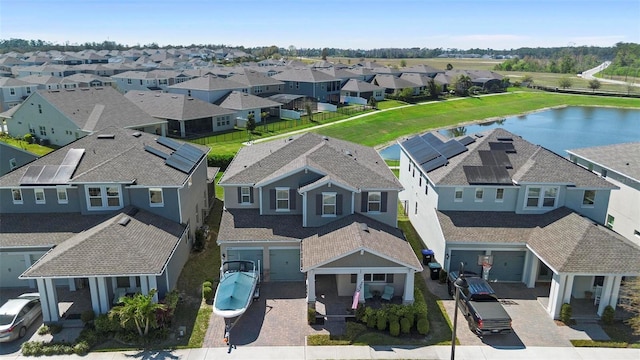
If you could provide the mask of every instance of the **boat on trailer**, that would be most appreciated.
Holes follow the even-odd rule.
[[[236,318],[244,313],[258,294],[258,288],[260,280],[260,272],[259,265],[252,261],[242,260],[230,260],[223,262],[220,271],[220,282],[217,288],[213,304],[213,312],[218,315],[226,319]]]

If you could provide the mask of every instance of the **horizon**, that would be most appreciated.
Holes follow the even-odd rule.
[[[640,11],[640,0],[614,0],[606,2],[591,0],[547,0],[531,1],[488,0],[480,2],[471,0],[451,0],[447,2],[404,0],[392,2],[377,0],[354,0],[346,2],[335,0],[286,1],[222,0],[211,2],[204,0],[186,0],[182,2],[159,0],[152,3],[146,0],[28,0],[18,2],[0,0],[1,12],[0,33],[3,39],[41,40],[58,45],[82,45],[86,43],[110,41],[129,47],[135,47],[156,44],[160,46],[219,45],[250,48],[274,46],[287,49],[292,46],[298,49],[325,48],[364,50],[391,48],[413,48],[470,50],[478,48],[502,51],[523,48],[578,47],[584,46],[613,47],[617,43],[640,43],[640,23],[637,16]],[[31,28],[24,24],[38,24]]]

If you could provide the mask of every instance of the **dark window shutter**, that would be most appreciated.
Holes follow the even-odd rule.
[[[367,212],[368,208],[368,192],[362,192],[361,195],[361,212]]]
[[[322,215],[322,195],[320,194],[316,194],[316,215]]]
[[[387,274],[386,281],[388,283],[393,283],[394,281],[394,274]]]
[[[336,197],[336,215],[342,215],[343,211],[343,203],[342,205],[343,195],[341,194],[337,194]]]
[[[388,193],[386,192],[382,192],[381,195],[381,212],[387,212]]]
[[[242,202],[242,198],[241,187],[238,187],[237,190],[237,202],[240,203]]]
[[[291,210],[295,210],[296,208],[296,190],[294,189],[290,189],[289,191],[290,209]]]
[[[270,196],[270,209],[276,209],[276,191],[275,189],[271,189],[269,190]]]
[[[351,281],[350,282],[354,284],[357,282],[357,274],[351,274],[350,279],[351,277]]]
[[[250,203],[254,203],[254,188],[252,187],[249,188],[250,199]]]

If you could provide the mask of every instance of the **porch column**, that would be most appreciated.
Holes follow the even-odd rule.
[[[185,137],[185,123],[184,121],[180,121],[179,123],[180,127],[180,133],[181,137]]]
[[[50,317],[50,321],[54,322],[60,319],[59,313],[57,295],[55,285],[53,279],[49,278],[45,278],[44,283],[46,290],[46,303],[43,305],[48,307]]]
[[[549,297],[549,302],[547,311],[554,319],[558,318],[560,311],[562,303],[562,290],[563,292],[562,279],[564,277],[554,272],[551,283],[551,287]]]
[[[526,268],[529,270],[527,279],[525,279],[525,283],[528,288],[534,288],[536,282],[539,269],[540,260],[531,252],[527,250],[525,262],[529,261],[528,262]]]
[[[74,278],[69,278],[68,281],[69,290],[73,292],[75,292],[76,291],[75,280]]]
[[[137,292],[137,284],[136,277],[134,276],[129,276],[129,292]]]
[[[52,321],[50,311],[49,313],[48,301],[44,279],[39,278],[35,281],[37,282],[38,291],[40,295],[42,310],[43,322],[47,323]]]
[[[602,291],[597,313],[599,317],[602,316],[604,310],[607,305],[610,305],[612,289],[613,289],[614,281],[615,276],[605,276]]]
[[[315,280],[315,271],[310,269],[307,273],[307,302],[309,303],[313,303],[316,301]]]
[[[116,291],[118,284],[118,282],[116,277],[111,277],[110,280],[112,292],[115,296],[116,293]]]
[[[149,290],[155,289],[156,291],[156,292],[153,297],[153,300],[156,304],[158,301],[158,297],[157,288],[158,290],[157,284],[157,280],[155,276],[148,276],[149,288]]]
[[[413,269],[409,269],[407,272],[404,285],[403,304],[410,304],[414,302],[414,282],[415,272]]]
[[[364,275],[361,270],[357,274],[356,288],[362,284],[362,287],[359,296],[359,303],[364,303],[366,302],[364,296]]]
[[[573,286],[573,283],[575,275],[567,275],[565,279],[566,279],[564,287],[563,303],[570,303]]]
[[[615,310],[617,306],[619,295],[620,287],[622,276],[615,276],[613,280],[613,286],[610,304],[614,309]]]
[[[149,294],[149,290],[148,281],[146,276],[140,276],[141,292],[142,295],[147,295]]]
[[[95,277],[90,277],[88,278],[90,291],[91,296],[92,308],[95,314],[101,314],[100,309],[100,303],[99,298],[98,287],[97,282]]]
[[[31,257],[30,254],[24,254],[25,268],[27,269],[32,265],[31,261]],[[36,281],[33,279],[28,279],[28,283],[30,288],[32,288],[36,287]]]
[[[106,284],[105,277],[97,277],[96,279],[97,285],[99,302],[100,306],[100,314],[106,314],[110,309],[107,289]]]

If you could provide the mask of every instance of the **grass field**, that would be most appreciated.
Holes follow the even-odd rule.
[[[419,59],[415,58],[403,59],[374,59],[366,58],[365,61],[374,61],[377,63],[387,66],[396,66],[400,68],[401,61],[405,60],[407,67],[423,64],[425,64],[441,70],[445,70],[448,63],[452,65],[454,69],[481,70],[492,70],[496,64],[500,64],[503,60],[484,59],[441,58],[437,58]],[[336,63],[340,62],[347,65],[354,65],[360,62],[360,59],[356,58],[332,57],[328,57],[327,60]]]
[[[44,156],[55,149],[49,147],[43,146],[36,144],[30,144],[23,140],[19,139],[12,138],[4,134],[0,135],[0,141],[13,146],[20,149],[30,152],[39,156]]]

